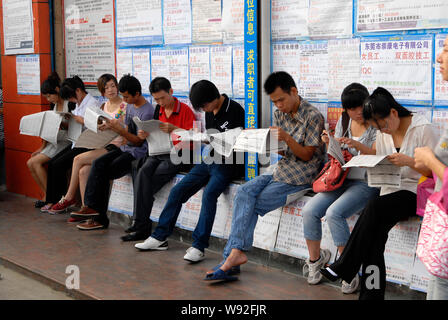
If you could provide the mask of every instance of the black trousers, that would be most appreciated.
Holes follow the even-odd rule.
[[[136,167],[137,171],[133,172],[134,192],[134,202],[133,206],[134,212],[134,224],[137,230],[150,233],[152,224],[150,217],[154,201],[154,195],[180,171],[182,165],[176,165],[171,162],[169,153],[165,155],[149,156],[139,160],[140,162]]]
[[[409,191],[402,190],[370,200],[357,221],[346,246],[343,252],[338,260],[329,267],[344,280],[350,283],[362,266],[361,288],[359,300],[380,300],[384,299],[386,283],[386,270],[384,258],[385,245],[388,238],[388,232],[400,221],[407,220],[408,218],[416,215],[416,194]],[[372,270],[379,270],[379,287],[373,285],[374,277]]]
[[[80,154],[85,152],[90,151],[90,149],[82,148],[74,148],[70,145],[64,149],[52,158],[48,163],[47,180],[46,203],[56,203],[60,200],[62,196],[66,194],[67,189],[68,185],[68,179],[67,175],[68,171],[72,168],[73,160],[76,156]]]
[[[92,209],[96,210],[100,215],[94,219],[108,228],[109,220],[107,216],[108,203],[110,188],[110,180],[117,179],[131,172],[132,163],[135,159],[130,153],[121,151],[119,148],[115,150],[111,151],[100,157],[93,162],[87,183],[84,197],[85,205]]]

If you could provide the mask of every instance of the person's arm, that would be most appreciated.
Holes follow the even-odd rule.
[[[418,168],[426,168],[432,171],[436,174],[439,179],[443,181],[444,172],[447,166],[437,159],[435,155],[432,150],[428,147],[415,148],[414,152],[415,166]]]
[[[142,139],[135,135],[130,132],[129,131],[127,127],[124,127],[119,119],[110,119],[105,123],[106,127],[112,130],[117,133],[128,141],[132,143],[133,145],[138,147],[141,146],[145,139]]]
[[[374,148],[370,148],[367,146],[353,139],[347,138],[338,138],[340,139],[336,139],[341,143],[346,144],[349,148],[353,148],[360,152],[361,154],[370,155],[374,155],[376,154],[376,150]]]

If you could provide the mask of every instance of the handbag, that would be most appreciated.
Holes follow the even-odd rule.
[[[313,183],[313,191],[317,193],[322,192],[329,192],[338,189],[342,185],[346,178],[349,172],[349,168],[342,168],[342,164],[340,162],[330,155],[328,154],[329,160],[315,179]],[[353,155],[345,148],[342,152],[345,162],[349,162]]]
[[[342,168],[342,164],[332,156],[328,154],[329,161],[325,164],[323,168],[317,176],[314,181],[312,186],[315,193],[324,192],[329,192],[337,189],[342,185],[346,178],[349,172],[349,168]],[[350,119],[347,113],[343,111],[341,120],[343,136],[348,136],[348,127]],[[342,149],[343,158],[346,163],[352,158],[352,154],[346,149]]]
[[[438,192],[433,193],[428,199],[426,205],[418,241],[416,253],[429,272],[433,275],[441,278],[448,279],[448,206],[448,167],[444,172],[444,176],[442,189]]]
[[[422,217],[424,216],[427,201],[430,196],[434,193],[435,181],[432,177],[423,177],[426,179],[422,180],[424,178],[422,177],[417,186],[417,207],[416,214]]]

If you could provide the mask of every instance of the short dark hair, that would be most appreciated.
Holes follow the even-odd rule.
[[[368,89],[364,85],[357,83],[352,83],[343,89],[343,93],[342,91],[341,98],[342,106],[345,110],[350,109],[354,109],[361,106],[362,107],[365,100],[369,95]]]
[[[76,75],[70,78],[66,78],[61,85],[60,95],[62,99],[67,100],[71,98],[76,98],[76,91],[77,89],[81,89],[85,93],[87,93],[85,86],[83,82],[83,81]]]
[[[56,88],[61,88],[60,78],[58,74],[56,72],[52,72],[47,78],[48,79],[44,80],[41,86],[41,93],[45,95],[46,94],[59,94],[56,90]]]
[[[167,78],[161,77],[155,77],[151,82],[149,86],[149,90],[151,94],[156,93],[160,91],[164,91],[168,93],[172,87],[170,82]]]
[[[275,72],[270,74],[266,80],[264,84],[264,88],[265,92],[269,95],[272,93],[279,87],[285,92],[289,94],[290,94],[291,90],[292,87],[297,88],[297,87],[294,80],[290,74],[286,72],[282,71],[278,71],[280,72]]]
[[[220,98],[220,94],[218,88],[211,82],[207,80],[200,80],[192,85],[190,89],[189,98],[191,103],[193,107],[196,111],[200,111],[204,106],[204,105],[213,101]]]
[[[408,116],[413,113],[407,109],[397,102],[389,91],[381,87],[379,87],[373,91],[373,92],[365,101],[363,105],[363,116],[365,120],[375,119],[383,119],[390,115],[391,109],[397,110],[399,117],[404,117]]]
[[[113,80],[116,86],[118,87],[118,83],[116,78],[114,75],[106,73],[106,74],[101,75],[98,79],[97,83],[97,87],[100,93],[104,96],[106,84],[110,81]]]
[[[129,74],[127,74],[122,77],[119,82],[119,91],[122,93],[127,92],[131,95],[134,96],[138,93],[137,92],[141,95],[142,94],[142,90],[141,85],[139,80],[133,76]]]

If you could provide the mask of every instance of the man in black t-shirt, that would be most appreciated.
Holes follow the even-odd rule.
[[[164,250],[168,249],[167,237],[171,235],[183,203],[205,186],[203,193],[201,209],[199,219],[193,234],[193,244],[187,251],[184,259],[191,262],[197,262],[204,259],[204,249],[208,247],[208,243],[216,212],[217,199],[237,175],[241,174],[243,165],[231,163],[227,160],[213,162],[206,161],[196,165],[190,171],[178,184],[173,187],[163,210],[159,218],[158,226],[149,238],[145,242],[136,244],[136,248],[142,250]],[[206,80],[201,80],[191,87],[189,98],[195,110],[202,110],[206,112],[206,130],[214,129],[220,132],[239,127],[244,127],[244,109],[236,102],[230,99],[225,94],[221,95],[214,84]]]

